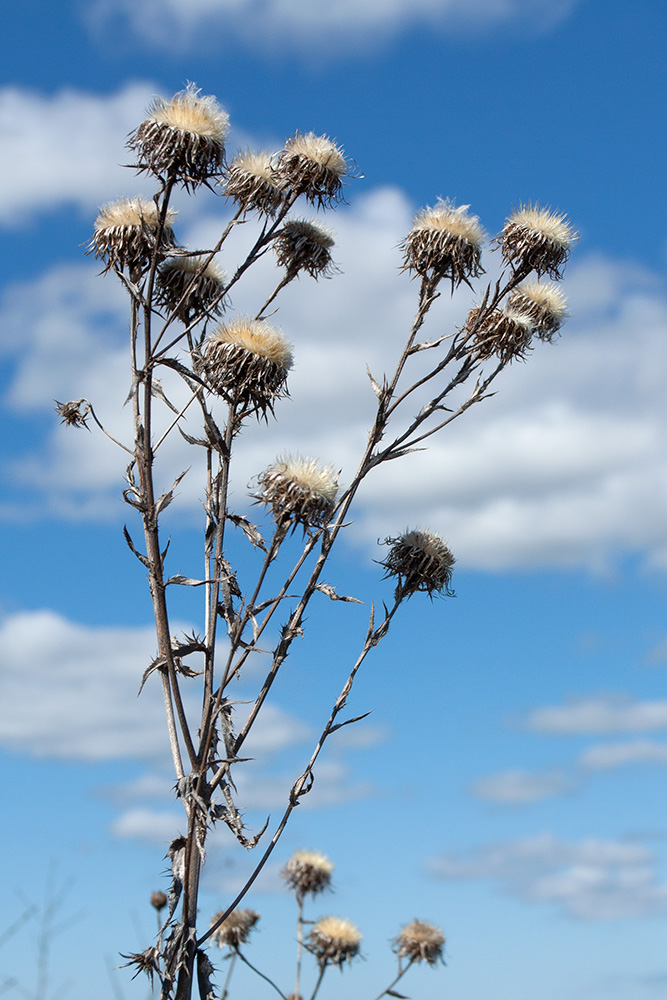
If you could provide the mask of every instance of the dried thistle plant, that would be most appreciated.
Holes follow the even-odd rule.
[[[495,241],[504,266],[498,280],[482,289],[461,330],[444,329],[435,307],[443,282],[453,289],[481,278],[484,229],[467,207],[441,200],[418,213],[402,244],[403,268],[417,281],[414,318],[390,374],[369,380],[376,404],[365,447],[343,486],[331,466],[314,457],[283,456],[257,475],[250,501],[266,516],[263,530],[233,505],[229,490],[231,465],[247,421],[273,418],[278,402],[287,398],[294,351],[286,334],[266,321],[267,310],[285,286],[304,272],[314,278],[332,275],[333,234],[325,225],[291,215],[300,198],[322,210],[339,202],[353,169],[340,146],[326,136],[296,132],[277,153],[241,151],[225,165],[228,116],[215,100],[190,85],[171,99],[157,98],[129,139],[138,170],[156,177],[154,199],[128,198],[100,209],[89,249],[123,285],[129,297],[129,400],[133,417],[133,440],[113,439],[87,399],[56,404],[64,424],[84,427],[88,417],[129,455],[124,496],[142,525],[143,544],[125,530],[125,540],[149,577],[158,651],[141,683],[161,686],[177,793],[185,812],[186,834],[174,838],[168,852],[171,874],[166,904],[161,897],[152,904],[167,915],[152,946],[130,957],[139,969],[159,978],[162,1000],[190,1000],[194,989],[211,997],[213,968],[205,949],[213,939],[247,962],[242,950],[257,914],[238,908],[276,846],[297,804],[310,789],[322,746],[341,727],[359,721],[344,714],[357,673],[408,598],[451,594],[454,557],[444,539],[432,529],[412,529],[386,540],[390,550],[380,564],[395,586],[393,598],[378,618],[372,608],[356,661],[347,667],[311,755],[291,788],[282,818],[272,830],[246,831],[233,777],[244,766],[243,750],[295,639],[304,633],[310,601],[317,592],[344,601],[322,575],[364,481],[378,466],[405,457],[491,394],[491,385],[513,360],[526,357],[535,341],[552,341],[567,313],[566,302],[556,284],[538,280],[547,274],[557,283],[577,235],[563,215],[529,204],[512,213]],[[185,473],[174,468],[171,488],[157,490],[155,463],[166,439],[178,433],[204,455],[203,574],[198,578],[170,572],[161,519]],[[305,928],[304,901],[330,887],[331,863],[316,852],[299,852],[282,871],[297,900],[297,971],[308,951],[316,958],[320,980],[329,967],[346,965],[359,954],[361,935],[352,923],[328,916]],[[221,822],[244,849],[262,848],[253,874],[204,931],[198,926],[199,885],[209,831]],[[177,186],[193,196],[202,185],[224,197],[233,212],[213,246],[190,249],[177,244],[171,198]],[[413,920],[395,938],[399,979],[416,961],[434,965],[441,958],[445,939],[433,925]],[[273,251],[282,275],[252,317],[232,313],[230,293],[260,259]],[[230,683],[242,676],[253,651],[264,650],[277,623],[281,626],[242,726],[230,698]],[[171,595],[180,586],[194,587],[203,595],[202,621],[190,636],[173,637]],[[226,542],[230,527],[239,527],[261,566],[249,584],[249,568],[228,563]],[[257,229],[246,256],[235,260],[229,238],[239,224]],[[159,379],[165,369],[180,382],[187,401],[176,405]],[[185,433],[185,412],[200,414],[198,436]],[[284,542],[297,526],[304,530],[298,555]],[[194,690],[200,692],[201,712],[190,712]],[[414,417],[412,400],[427,398]],[[219,629],[226,630],[226,648],[217,642]],[[302,995],[298,970],[295,997]],[[194,653],[204,662],[190,665]]]

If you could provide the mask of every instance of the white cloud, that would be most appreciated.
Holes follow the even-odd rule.
[[[479,798],[501,804],[514,805],[526,804],[543,800],[567,793],[572,789],[572,781],[562,772],[531,773],[519,770],[513,770],[478,779],[471,787],[472,794]]]
[[[151,843],[155,842],[168,844],[178,835],[184,836],[187,832],[187,820],[182,811],[172,810],[158,810],[145,807],[137,807],[121,814],[112,824],[112,832],[119,838],[139,839]]]
[[[502,25],[518,26],[524,31],[543,31],[564,20],[577,0],[419,0],[367,0],[362,4],[347,0],[332,3],[322,0],[248,0],[190,0],[187,4],[174,0],[95,0],[85,8],[86,21],[99,36],[118,18],[127,21],[143,42],[155,47],[181,50],[205,43],[207,36],[219,37],[220,31],[251,48],[265,49],[279,41],[283,50],[300,50],[306,58],[316,53],[361,50],[387,39],[412,26],[430,27],[439,30],[466,30],[485,33]]]
[[[536,709],[530,713],[526,721],[527,727],[534,731],[549,734],[566,734],[640,732],[667,728],[667,700],[633,701],[626,695],[606,695],[573,699],[562,706],[550,706]]]
[[[627,764],[644,763],[667,764],[667,743],[660,743],[649,740],[635,740],[595,745],[584,751],[579,760],[580,765],[585,769],[596,770],[613,769]]]
[[[499,881],[505,891],[528,902],[549,903],[559,907],[566,915],[586,920],[636,918],[665,913],[667,898],[667,886],[658,881],[655,857],[646,847],[636,842],[590,839],[568,843],[551,834],[541,835],[481,847],[465,855],[446,854],[430,862],[430,872],[439,879],[490,879]]]

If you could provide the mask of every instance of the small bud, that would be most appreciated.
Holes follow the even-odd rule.
[[[441,931],[432,924],[416,919],[402,929],[394,941],[394,950],[400,958],[407,958],[411,963],[424,961],[433,966],[439,961],[443,960],[443,950],[445,942],[445,938]]]
[[[275,520],[283,526],[301,524],[304,529],[319,528],[328,522],[335,502],[338,486],[337,478],[332,468],[320,465],[316,460],[288,456],[278,460],[260,475],[258,482],[261,492],[254,495],[256,500],[271,507]]]
[[[279,155],[276,168],[280,177],[295,195],[304,195],[311,204],[323,206],[332,204],[341,199],[343,178],[351,173],[342,149],[326,136],[317,136],[312,132],[302,134],[298,132],[287,141],[283,150]]]
[[[155,202],[137,198],[124,198],[101,208],[96,219],[93,236],[88,247],[88,252],[106,261],[106,271],[114,265],[121,269],[127,267],[135,279],[149,264],[153,253],[157,251],[163,257],[175,247],[172,225],[176,214],[172,209],[167,211],[158,246],[159,217]]]
[[[179,256],[168,258],[160,267],[156,276],[156,304],[174,312],[178,319],[187,327],[193,320],[219,314],[224,307],[221,293],[224,287],[225,274],[212,259],[203,269],[205,256]]]
[[[476,359],[486,359],[494,355],[504,364],[516,359],[523,359],[530,348],[534,327],[532,319],[526,314],[508,306],[505,310],[498,309],[488,310],[472,309],[469,313],[463,331],[473,332],[472,342],[464,348]]]
[[[163,891],[156,891],[151,894],[150,903],[159,912],[166,906],[168,901],[167,896]]]
[[[318,852],[306,851],[297,851],[287,863],[281,872],[281,875],[289,887],[294,890],[297,896],[302,898],[309,894],[314,896],[330,887],[332,873],[334,869],[333,863],[324,855]]]
[[[320,966],[333,965],[342,966],[345,961],[349,962],[358,954],[362,935],[354,924],[344,919],[333,916],[328,916],[316,922],[307,939],[307,947],[316,958]]]
[[[265,416],[267,409],[271,410],[276,399],[287,395],[286,384],[287,375],[293,363],[291,346],[284,336],[266,322],[239,317],[227,324],[220,325],[204,344],[201,356],[201,368],[210,387],[226,399],[252,408]]]
[[[285,267],[288,275],[295,276],[302,270],[316,278],[332,269],[333,265],[330,249],[335,245],[332,231],[317,223],[301,219],[288,221],[279,232],[273,244],[279,265]]]
[[[251,931],[261,916],[251,909],[239,909],[232,912],[214,932],[212,936],[220,948],[227,946],[231,948],[235,948],[242,944],[247,942]],[[211,919],[211,925],[215,924],[224,911],[220,911]]]
[[[535,333],[540,340],[551,341],[567,316],[567,303],[564,295],[554,283],[536,281],[519,285],[511,294],[508,301],[509,306],[515,311],[529,317],[533,324]]]
[[[247,211],[255,210],[270,215],[274,214],[280,206],[285,192],[284,183],[273,166],[271,154],[265,151],[253,152],[249,150],[235,156],[228,168],[223,184],[225,196],[232,198]]]
[[[453,288],[473,277],[478,277],[483,271],[480,264],[482,242],[485,234],[478,218],[466,212],[469,206],[456,207],[448,201],[439,200],[435,206],[425,208],[415,217],[411,231],[400,245],[404,252],[404,270],[413,270],[422,277],[436,282],[446,277],[450,279]]]
[[[431,599],[434,593],[445,593],[449,596],[453,596],[450,586],[455,558],[443,540],[434,533],[417,530],[411,530],[396,538],[387,538],[384,543],[391,546],[387,559],[380,563],[386,570],[384,579],[394,576],[398,581],[395,592],[396,600],[408,597],[419,591],[428,593]]]
[[[510,215],[496,241],[501,249],[503,259],[515,268],[528,272],[534,270],[538,275],[547,274],[554,278],[560,278],[562,268],[567,261],[571,247],[578,239],[578,235],[567,220],[566,216],[528,203]]]
[[[200,97],[198,89],[191,83],[171,99],[155,98],[148,110],[148,116],[129,137],[128,147],[136,151],[139,157],[138,169],[150,171],[158,176],[172,175],[186,186],[193,186],[219,173],[222,166],[224,151],[224,141],[229,129],[229,117],[212,96]]]

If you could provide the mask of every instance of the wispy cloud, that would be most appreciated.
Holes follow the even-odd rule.
[[[648,740],[635,740],[595,745],[583,752],[579,759],[580,766],[589,770],[609,770],[632,764],[667,764],[667,744]]]
[[[527,902],[556,905],[566,915],[586,920],[636,918],[665,914],[667,907],[667,885],[659,882],[655,857],[644,845],[634,842],[594,839],[568,842],[546,833],[537,836],[483,846],[465,854],[444,854],[430,863],[429,870],[435,878],[498,881],[506,892]]]
[[[530,713],[526,721],[527,727],[534,731],[547,734],[571,734],[641,732],[667,728],[667,700],[634,701],[625,694],[575,698],[561,706],[548,706],[536,709]]]
[[[537,802],[568,793],[573,787],[573,781],[563,771],[541,772],[528,772],[520,770],[511,770],[482,778],[473,783],[470,790],[474,796],[488,801],[506,805],[519,805]]]

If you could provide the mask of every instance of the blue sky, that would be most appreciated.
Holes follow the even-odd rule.
[[[359,678],[351,707],[372,717],[330,744],[308,803],[298,810],[251,905],[263,913],[254,953],[259,963],[288,976],[295,932],[276,870],[299,847],[323,850],[336,862],[336,894],[312,909],[350,917],[362,929],[365,961],[343,972],[348,996],[373,997],[393,975],[388,942],[414,916],[438,923],[447,937],[448,968],[417,970],[404,991],[427,1000],[649,1000],[665,994],[667,700],[665,385],[667,381],[664,194],[665,8],[658,0],[336,0],[188,0],[92,0],[60,3],[57,12],[29,0],[6,15],[0,90],[0,163],[2,414],[0,525],[5,564],[0,593],[0,756],[7,813],[0,837],[8,866],[0,939],[0,995],[37,994],[40,914],[34,914],[3,944],[2,931],[55,892],[60,902],[50,942],[47,997],[145,998],[147,986],[113,970],[122,952],[144,949],[154,928],[149,893],[165,884],[162,857],[181,820],[172,795],[158,689],[134,695],[154,647],[146,583],[121,540],[123,456],[98,436],[59,427],[52,400],[87,396],[117,434],[124,434],[126,304],[116,285],[83,256],[98,204],[148,190],[147,181],[122,168],[125,136],[141,119],[152,94],[170,95],[191,80],[218,97],[231,116],[230,151],[250,145],[277,149],[297,129],[335,136],[365,175],[346,189],[347,204],[328,216],[341,273],[327,282],[298,281],[283,296],[278,321],[294,343],[297,363],[277,424],[246,434],[234,494],[243,505],[246,482],[281,450],[299,450],[349,471],[362,445],[371,404],[365,371],[389,369],[414,308],[415,288],[400,267],[399,243],[417,210],[443,196],[471,206],[491,235],[519,203],[534,200],[567,213],[581,236],[563,282],[571,314],[560,339],[505,372],[496,396],[468,413],[428,450],[368,482],[327,579],[366,605],[314,605],[305,643],[292,657],[255,742],[258,759],[239,784],[252,823],[276,816],[363,639],[369,603],[391,593],[377,565],[377,540],[415,523],[442,532],[457,557],[454,600],[411,599]],[[222,907],[251,862],[220,836],[209,854],[202,905],[204,918]],[[200,493],[192,476],[169,517],[174,565],[186,572],[198,557]],[[191,245],[209,245],[225,217],[225,203],[211,195],[178,201],[180,236]],[[470,304],[469,292],[438,303],[440,323],[461,323]],[[270,277],[260,269],[233,301],[240,312],[256,303]],[[185,628],[197,627],[198,607],[185,598],[176,613]],[[240,976],[238,990],[260,998],[260,985]],[[333,998],[341,985],[334,976],[319,995]],[[497,266],[488,248],[483,261],[491,278]]]

